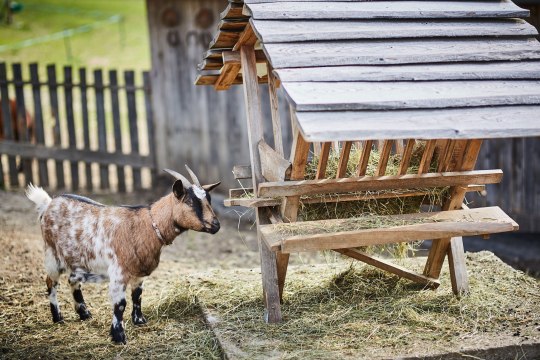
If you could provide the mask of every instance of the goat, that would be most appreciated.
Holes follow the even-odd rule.
[[[9,112],[11,119],[11,127],[13,139],[11,140],[17,141],[21,141],[22,137],[22,127],[18,120],[19,115],[17,105],[13,99],[8,99],[9,107]],[[27,139],[31,142],[35,140],[35,129],[34,120],[28,111],[24,110],[24,112],[27,134]],[[0,113],[0,140],[6,139],[6,135],[4,132],[4,122],[3,115],[4,111],[2,110]]]
[[[101,282],[109,279],[109,293],[113,309],[113,315],[110,333],[113,342],[126,344],[126,338],[123,322],[123,314],[126,306],[125,291],[130,284],[133,305],[132,320],[134,325],[144,325],[146,321],[141,309],[141,298],[144,278],[148,276],[157,268],[163,246],[171,244],[177,236],[187,230],[192,230],[214,234],[219,230],[220,224],[212,208],[209,192],[221,183],[202,186],[193,172],[186,166],[194,184],[177,172],[164,169],[176,179],[172,187],[172,192],[148,206],[106,206],[88,198],[70,194],[61,195],[53,199],[41,188],[28,184],[26,195],[36,205],[44,241],[46,280],[53,323],[64,322],[57,299],[57,287],[60,276],[69,271],[69,282],[73,296],[75,309],[81,320],[87,320],[92,316],[85,304],[80,285],[85,282]]]

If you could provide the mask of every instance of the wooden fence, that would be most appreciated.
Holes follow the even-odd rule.
[[[86,68],[80,68],[76,73],[71,66],[64,66],[59,75],[54,64],[43,68],[34,63],[29,65],[27,79],[23,75],[22,64],[12,64],[10,68],[4,63],[0,63],[1,134],[0,141],[0,188],[15,188],[31,182],[49,188],[78,190],[83,188],[89,191],[103,190],[124,192],[134,189],[149,188],[154,181],[156,167],[150,80],[148,72],[137,74],[133,71],[123,71],[123,79],[119,79],[119,71],[109,70],[107,83],[102,70],[93,70],[91,82]],[[136,85],[136,77],[142,75],[142,85]],[[47,79],[42,81],[41,70]]]

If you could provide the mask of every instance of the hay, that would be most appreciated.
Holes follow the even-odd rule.
[[[460,351],[464,345],[474,346],[482,339],[489,344],[497,344],[508,338],[517,342],[540,338],[537,327],[540,321],[540,288],[537,281],[509,267],[491,253],[467,254],[467,266],[470,274],[471,294],[458,300],[452,293],[447,268],[443,269],[441,286],[437,291],[423,290],[413,283],[357,262],[342,261],[332,264],[293,267],[289,271],[282,308],[285,322],[269,326],[262,321],[263,313],[259,271],[239,270],[231,272],[216,271],[197,275],[194,279],[197,296],[217,320],[217,328],[227,341],[237,347],[240,359],[265,358],[295,359],[366,358],[393,358],[411,354],[425,355],[439,352]],[[424,259],[406,259],[400,263],[414,270],[421,270]]]

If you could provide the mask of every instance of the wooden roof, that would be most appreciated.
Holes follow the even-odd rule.
[[[295,110],[300,130],[307,141],[420,138],[484,138],[540,135],[540,44],[535,38],[538,34],[535,28],[523,19],[530,13],[508,0],[446,1],[322,1],[234,0],[222,14],[218,32],[204,58],[197,84],[215,86],[218,90],[243,81],[237,69],[226,84],[216,84],[221,74],[205,72],[210,70],[228,72],[228,64],[238,63],[238,57],[233,51],[247,31],[253,31],[259,40],[262,51],[256,57],[261,63],[267,59],[281,82],[285,95]]]

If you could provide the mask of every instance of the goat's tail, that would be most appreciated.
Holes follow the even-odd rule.
[[[48,207],[52,200],[50,196],[40,187],[36,187],[31,183],[27,186],[26,193],[27,198],[36,204],[36,209],[38,213],[39,217],[41,217]]]

